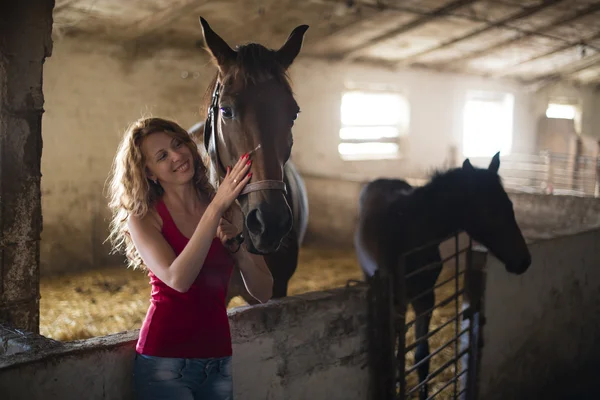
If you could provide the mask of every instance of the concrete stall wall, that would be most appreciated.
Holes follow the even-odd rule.
[[[234,354],[233,363],[234,390],[236,399],[276,400],[283,399],[319,399],[334,400],[367,398],[368,382],[366,328],[366,291],[364,287],[351,287],[322,292],[315,292],[271,302],[267,304],[235,309],[229,312]],[[59,400],[75,399],[98,400],[118,400],[131,398],[131,379],[135,342],[138,330],[124,333],[67,343],[48,341],[44,344],[37,343],[38,351],[0,357],[0,393],[3,400]]]
[[[525,236],[530,239],[538,239],[573,233],[595,227],[600,227],[600,198],[533,194],[525,193],[509,192],[509,196],[513,202],[516,218]],[[306,241],[311,242],[332,243],[337,245],[348,246],[352,245],[358,210],[358,196],[365,182],[338,178],[304,175],[308,194],[311,217],[309,221]],[[423,184],[423,180],[408,180],[415,186]]]
[[[484,304],[487,322],[483,329],[484,347],[482,353],[480,398],[488,400],[555,399],[600,399],[600,390],[597,385],[598,361],[600,354],[600,323],[597,317],[600,313],[600,266],[600,230],[596,230],[542,241],[530,245],[532,264],[529,270],[521,276],[509,275],[494,257],[488,256],[485,300]]]
[[[61,37],[54,39],[53,55],[44,66],[45,111],[42,128],[44,144],[42,156],[42,208],[44,217],[41,247],[41,274],[46,275],[122,262],[122,257],[108,257],[109,248],[106,239],[109,216],[104,195],[105,184],[120,136],[131,122],[145,114],[175,119],[186,129],[199,121],[199,107],[206,88],[215,71],[203,51],[185,52],[178,50],[164,50],[146,57],[134,57],[118,45],[87,39]],[[462,125],[461,111],[467,90],[499,90],[515,93],[514,151],[531,151],[534,145],[537,120],[543,113],[543,101],[511,83],[456,75],[414,71],[394,72],[372,67],[322,62],[300,57],[290,71],[297,99],[302,111],[294,129],[293,160],[303,174],[347,174],[362,180],[384,175],[418,176],[430,168],[446,163],[450,146],[457,146],[460,153]],[[341,96],[348,83],[392,85],[405,93],[410,103],[411,113],[407,148],[401,159],[382,161],[342,161],[337,152]],[[311,212],[317,209],[318,203],[311,206]],[[277,47],[279,43],[265,43]]]

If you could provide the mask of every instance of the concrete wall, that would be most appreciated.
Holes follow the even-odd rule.
[[[190,127],[199,120],[199,103],[215,70],[202,51],[163,50],[148,57],[134,57],[118,45],[74,38],[55,38],[53,55],[44,66],[45,113],[43,119],[42,190],[43,228],[41,246],[41,271],[43,275],[121,262],[122,258],[108,258],[108,245],[103,243],[107,236],[108,214],[103,190],[119,138],[130,122],[144,115],[153,115],[176,119],[183,127]],[[508,91],[515,94],[514,144],[516,152],[533,150],[538,114],[545,112],[535,105],[542,101],[512,83],[456,75],[414,71],[392,72],[378,68],[307,60],[300,57],[291,70],[295,93],[302,112],[294,129],[293,159],[302,173],[338,175],[342,173],[359,179],[371,179],[377,176],[421,176],[427,169],[446,163],[450,146],[457,146],[460,154],[462,123],[462,107],[467,89],[483,89]],[[410,102],[411,118],[408,149],[401,159],[384,161],[342,161],[337,152],[341,96],[347,83],[383,83],[393,85],[403,90]]]
[[[56,39],[53,57],[46,62],[44,74],[44,92],[46,99],[42,130],[44,143],[42,158],[42,206],[44,218],[41,246],[41,273],[46,274],[71,270],[120,261],[107,257],[109,247],[102,244],[108,235],[107,227],[110,216],[107,209],[107,200],[104,195],[104,187],[120,137],[129,124],[143,115],[155,115],[177,120],[186,128],[198,120],[198,104],[209,76],[194,79],[193,74],[184,79],[180,75],[206,61],[198,54],[187,54],[185,58],[176,53],[162,53],[151,59],[132,59],[118,47],[101,42],[81,42],[70,39]]]
[[[572,196],[543,195],[526,193],[509,192],[509,196],[513,202],[516,218],[525,236],[529,239],[538,239],[573,233],[595,227],[600,227],[600,198],[588,198]],[[332,178],[321,176],[311,176],[305,175],[304,179],[307,187],[311,217],[309,221],[306,241],[323,242],[346,246],[352,245],[358,210],[358,195],[365,182],[349,180],[345,177],[341,178]],[[423,185],[424,180],[408,180],[414,186]]]
[[[263,400],[296,399],[366,399],[368,386],[367,352],[366,331],[366,287],[351,287],[328,291],[310,293],[251,307],[240,307],[229,312],[234,352],[233,373],[235,398]],[[45,340],[45,345],[36,340],[26,339],[36,351],[0,357],[0,391],[2,400],[50,400],[79,399],[94,400],[131,399],[131,377],[135,343],[139,331],[132,331],[108,336],[66,343]],[[4,346],[0,350],[9,348],[15,353],[17,344],[14,333],[9,340],[0,341]],[[20,341],[21,347],[27,347],[26,341]]]
[[[600,253],[597,246],[600,241],[600,229],[574,235],[562,237],[531,244],[532,264],[529,270],[522,276],[509,275],[495,258],[489,255],[487,269],[487,285],[484,304],[487,321],[483,331],[484,345],[482,353],[480,398],[488,400],[505,399],[600,399],[600,390],[597,385],[598,361],[600,354],[600,323],[597,317],[600,313]]]

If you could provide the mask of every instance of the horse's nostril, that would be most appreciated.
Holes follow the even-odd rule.
[[[256,235],[261,235],[264,231],[264,221],[262,220],[262,216],[258,209],[254,209],[248,213],[246,220],[246,225],[248,230],[252,233]]]

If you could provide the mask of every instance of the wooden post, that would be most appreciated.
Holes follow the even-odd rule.
[[[467,389],[460,400],[476,400],[478,397],[478,390],[479,370],[481,358],[481,349],[483,346],[483,338],[481,333],[485,320],[483,313],[483,305],[486,279],[485,276],[485,267],[487,260],[487,250],[480,247],[471,246],[467,254],[467,262],[464,279],[465,294],[463,300],[464,320],[469,328],[468,333],[468,340],[461,340],[461,351],[470,346],[467,361],[467,369],[466,378],[461,379],[461,389]]]
[[[393,400],[395,393],[392,391],[395,387],[394,337],[393,333],[392,314],[394,312],[392,304],[393,299],[392,294],[392,283],[390,275],[384,272],[380,269],[375,274],[371,280],[369,287],[369,343],[369,351],[371,371],[371,381],[372,393],[371,398],[374,400]]]

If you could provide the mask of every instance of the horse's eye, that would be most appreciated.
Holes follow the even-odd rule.
[[[300,110],[298,109],[296,114],[292,117],[292,126],[294,125],[294,121],[296,121],[300,112]]]
[[[221,107],[220,110],[222,114],[223,117],[229,119],[233,117],[233,112],[231,107],[223,106],[225,107]]]

